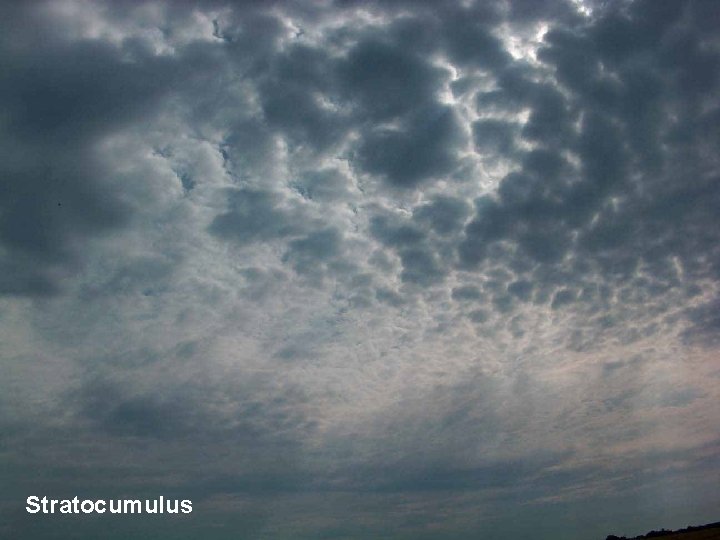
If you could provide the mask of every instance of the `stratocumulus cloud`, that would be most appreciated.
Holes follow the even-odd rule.
[[[0,9],[0,425],[2,537],[41,538],[317,538],[602,538],[610,531],[636,532],[717,520],[719,474],[720,196],[720,7],[715,1],[454,1],[196,2],[66,0],[5,3]],[[171,500],[193,500],[191,516],[137,520],[28,515],[22,503],[33,494],[59,500],[153,500],[161,493]]]

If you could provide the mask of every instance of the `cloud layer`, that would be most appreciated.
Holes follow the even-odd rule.
[[[151,534],[158,538],[414,538],[593,538],[712,520],[718,502],[719,390],[720,172],[716,150],[720,144],[720,10],[713,1],[545,2],[113,2],[66,0],[8,4],[0,14],[0,341],[0,427],[2,435],[4,533],[16,537],[53,538]],[[94,521],[40,520],[26,516],[20,503],[30,494],[192,498],[192,517],[162,522]]]

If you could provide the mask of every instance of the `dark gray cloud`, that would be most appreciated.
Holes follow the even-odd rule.
[[[357,153],[358,162],[364,171],[380,176],[392,186],[404,188],[415,187],[423,181],[451,173],[457,163],[457,151],[463,140],[462,132],[454,113],[451,108],[439,105],[432,105],[426,108],[415,111],[409,118],[401,120],[400,127],[376,128],[366,133]]]
[[[693,13],[697,6],[677,4],[665,11],[650,4],[634,3],[629,11],[601,10],[592,24],[584,28],[552,29],[546,35],[537,57],[555,72],[556,82],[537,84],[516,68],[499,77],[500,89],[479,94],[477,107],[512,111],[524,106],[531,112],[519,136],[513,136],[510,125],[496,120],[482,120],[473,125],[477,146],[508,154],[521,138],[541,145],[521,158],[522,168],[501,180],[497,196],[478,199],[475,218],[467,225],[466,237],[459,249],[461,264],[472,267],[485,261],[499,241],[518,246],[509,265],[522,265],[522,258],[563,271],[569,259],[582,259],[582,265],[563,275],[575,285],[600,278],[612,286],[641,269],[647,271],[648,293],[660,295],[679,285],[673,265],[695,269],[707,279],[714,279],[717,263],[717,222],[702,210],[704,203],[698,198],[691,208],[683,202],[701,189],[709,200],[715,199],[713,160],[706,148],[691,149],[673,134],[677,125],[686,123],[671,110],[693,118],[700,113],[694,104],[700,95],[711,100],[717,94],[715,79],[710,75],[713,56],[687,45],[681,60],[665,57],[662,52],[679,39],[697,43],[702,37],[687,26],[681,12]],[[555,294],[552,306],[566,304],[574,294],[568,288]],[[696,68],[696,87],[689,87],[684,70]],[[658,204],[664,208],[663,218],[651,216]],[[620,37],[628,27],[634,28],[633,36]],[[700,162],[706,163],[710,169],[697,170]],[[536,266],[533,279],[543,279]],[[686,241],[694,245],[686,250]]]
[[[345,122],[343,117],[333,112],[330,103],[323,103],[322,99],[328,99],[329,81],[327,74],[332,68],[331,60],[326,53],[320,49],[302,46],[294,46],[285,54],[273,59],[273,65],[268,74],[264,72],[258,89],[262,102],[262,109],[264,118],[270,127],[281,129],[293,144],[317,149],[321,149],[338,141],[343,132]]]
[[[321,280],[325,271],[334,264],[338,265],[338,270],[350,270],[341,258],[343,248],[341,234],[335,229],[330,228],[313,232],[304,237],[290,241],[287,250],[283,257],[283,262],[289,263],[298,274],[306,275],[314,279],[314,281]]]
[[[2,535],[31,538],[118,536],[316,538],[598,537],[704,521],[717,506],[717,368],[720,238],[718,177],[720,50],[716,31],[720,10],[713,1],[329,2],[72,2],[11,3],[0,8],[0,348],[0,422],[3,464]],[[175,495],[196,500],[197,510],[186,523],[46,522],[29,519],[18,505],[28,493],[57,495],[74,490],[103,497]]]
[[[100,137],[156,110],[160,100],[170,89],[179,72],[174,62],[155,59],[138,50],[139,58],[134,62],[123,61],[116,49],[98,42],[65,44],[51,43],[30,47],[11,43],[8,37],[2,43],[2,112],[4,119],[1,135],[3,151],[0,220],[0,237],[4,250],[1,264],[3,269],[2,290],[5,294],[46,294],[55,291],[63,274],[73,270],[82,242],[87,238],[122,225],[131,212],[117,187],[102,180],[111,173],[96,156],[94,147]]]
[[[276,239],[299,233],[297,220],[294,220],[291,212],[283,211],[279,206],[279,197],[270,192],[248,189],[238,189],[230,192],[228,198],[229,208],[228,212],[218,215],[213,221],[209,229],[211,233],[222,238],[229,239],[241,245],[257,242]]]
[[[415,208],[413,212],[413,217],[417,222],[429,224],[433,231],[444,236],[458,231],[463,225],[470,213],[471,208],[467,201],[460,199],[441,195],[435,197],[428,203]]]
[[[349,51],[345,60],[338,65],[338,75],[342,89],[363,114],[376,121],[388,120],[414,114],[418,108],[435,103],[435,96],[447,74],[445,71],[434,67],[422,57],[398,44],[388,44],[370,38],[359,43]]]
[[[323,169],[315,171],[309,171],[303,174],[294,184],[298,192],[305,198],[324,202],[339,201],[343,201],[349,197],[351,189],[350,180],[341,172],[336,169]]]

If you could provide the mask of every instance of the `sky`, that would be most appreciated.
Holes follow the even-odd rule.
[[[59,0],[1,3],[0,29],[0,537],[32,539],[104,538],[298,540],[599,539],[719,520],[720,498],[720,4],[714,1],[582,1],[578,0],[189,2]],[[192,499],[193,513],[179,516],[42,516],[24,511],[28,496]]]

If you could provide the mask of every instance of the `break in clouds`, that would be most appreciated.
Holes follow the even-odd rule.
[[[712,521],[718,504],[720,293],[720,6],[715,1],[277,2],[115,2],[60,0],[5,3],[0,11],[0,405],[3,536],[31,538],[125,538],[151,530],[156,538],[342,539],[593,538]],[[193,515],[168,521],[25,516],[22,502],[30,495],[64,498],[79,496],[193,499]]]

